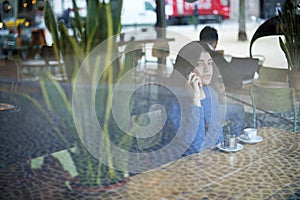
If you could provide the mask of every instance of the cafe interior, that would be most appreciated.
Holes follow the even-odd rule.
[[[171,28],[135,27],[126,31],[118,29],[114,11],[110,13],[109,9],[117,9],[113,0],[106,3],[95,1],[96,9],[91,6],[87,9],[94,14],[83,19],[76,15],[76,5],[74,9],[75,16],[71,29],[55,18],[47,1],[15,1],[1,0],[0,33],[1,54],[0,59],[0,199],[156,199],[160,200],[185,199],[300,199],[300,32],[300,1],[286,0],[280,14],[256,23],[247,41],[237,41],[237,29],[225,37],[221,31],[226,29],[226,21],[222,25],[214,24],[199,24],[196,30],[192,24],[175,31]],[[193,40],[182,32],[192,32],[198,37],[200,30],[207,25],[219,27],[219,46],[224,47],[227,37],[246,48],[248,56],[238,56],[239,49],[232,43],[232,48],[237,54],[230,53],[225,49],[216,48],[234,70],[229,82],[220,83],[225,87],[224,96],[225,104],[237,104],[242,106],[245,112],[241,131],[236,136],[230,128],[231,120],[225,120],[221,122],[223,138],[219,143],[186,156],[181,156],[188,147],[184,141],[181,147],[180,134],[168,139],[162,131],[166,118],[166,111],[161,105],[161,99],[168,95],[160,87],[166,87],[165,81],[172,76],[177,54],[184,45]],[[282,57],[274,57],[272,62],[283,62],[287,65],[279,67],[267,65],[266,54],[256,52],[260,45],[263,50],[273,51],[274,47],[264,40],[275,38]],[[16,8],[26,17],[11,21],[6,19],[14,15]],[[91,16],[105,24],[102,28]],[[111,17],[103,18],[102,12]],[[234,27],[238,27],[238,21],[228,23],[235,23]],[[52,44],[48,42],[50,36]],[[181,99],[179,92],[177,98]]]

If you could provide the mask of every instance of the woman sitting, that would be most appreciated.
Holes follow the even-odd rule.
[[[216,91],[210,85],[214,77],[218,77],[217,69],[214,64],[210,54],[203,48],[199,42],[195,41],[184,46],[179,52],[176,59],[173,72],[168,84],[164,85],[163,100],[163,104],[167,115],[165,124],[163,130],[163,136],[164,146],[171,144],[176,152],[183,152],[182,156],[186,156],[195,153],[197,153],[205,149],[213,146],[221,142],[223,138],[221,112]]]

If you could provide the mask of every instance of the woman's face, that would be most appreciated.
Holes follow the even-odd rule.
[[[213,70],[213,61],[209,53],[207,52],[202,52],[200,55],[200,56],[197,63],[197,67],[194,68],[193,72],[200,76],[201,80],[203,85],[207,85],[210,84],[212,78]]]

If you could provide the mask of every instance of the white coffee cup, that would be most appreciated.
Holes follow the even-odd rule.
[[[250,140],[250,141],[255,140],[255,139],[257,135],[257,129],[251,128],[247,128],[245,129],[244,130],[244,134],[246,138]]]

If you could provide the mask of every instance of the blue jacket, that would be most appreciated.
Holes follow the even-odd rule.
[[[199,152],[202,150],[215,145],[221,142],[223,138],[222,130],[219,104],[217,95],[213,88],[209,86],[204,86],[204,91],[206,95],[205,99],[201,100],[201,107],[198,107],[191,103],[184,100],[180,103],[180,100],[173,95],[171,99],[169,99],[165,106],[167,114],[167,117],[165,125],[163,129],[163,140],[168,143],[172,142],[180,149],[177,151],[182,151],[184,156]],[[191,101],[190,99],[187,101]]]

